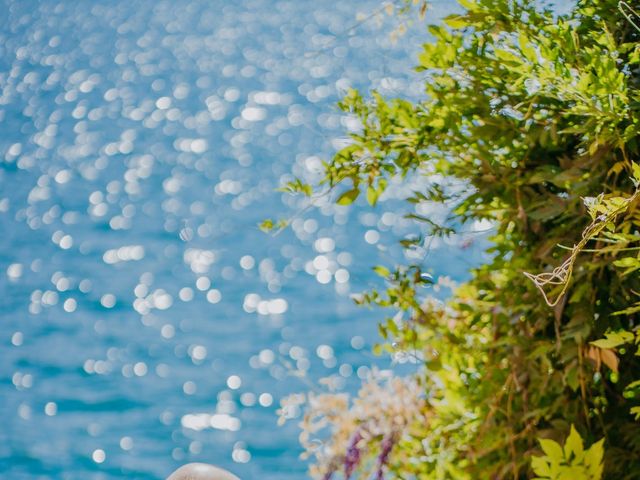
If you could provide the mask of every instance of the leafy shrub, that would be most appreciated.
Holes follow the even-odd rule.
[[[601,480],[603,468],[602,461],[604,452],[603,447],[604,440],[599,441],[585,451],[582,439],[572,424],[570,433],[563,448],[560,444],[552,440],[542,439],[540,443],[545,455],[532,457],[532,468],[538,477],[534,480]]]
[[[358,118],[362,128],[351,135],[352,142],[327,163],[321,187],[330,191],[338,205],[349,205],[363,196],[373,206],[383,200],[390,179],[410,176],[419,187],[407,201],[414,206],[437,203],[452,207],[446,222],[438,222],[417,212],[411,214],[419,234],[400,241],[407,250],[427,248],[429,236],[453,237],[479,220],[493,225],[489,262],[472,270],[472,278],[458,287],[444,304],[430,299],[423,288],[429,265],[420,263],[377,268],[386,288],[363,293],[360,303],[392,309],[392,315],[380,325],[384,351],[419,350],[424,366],[412,381],[421,387],[413,399],[421,412],[396,431],[360,437],[356,435],[370,419],[352,402],[352,414],[328,419],[329,432],[323,443],[313,443],[309,453],[317,456],[314,475],[324,479],[341,472],[366,478],[390,435],[395,439],[382,465],[394,478],[463,479],[529,478],[556,468],[575,473],[581,468],[597,479],[601,442],[589,450],[589,461],[578,455],[577,430],[589,441],[605,437],[604,478],[640,479],[640,423],[640,359],[637,354],[640,277],[639,141],[640,137],[640,34],[612,0],[581,0],[569,15],[559,16],[532,0],[459,0],[465,11],[428,28],[434,40],[424,45],[417,69],[426,80],[423,100],[387,99],[374,92],[369,99],[351,90],[339,105],[345,112]],[[564,450],[543,440],[546,457],[533,461],[537,437],[562,438],[572,425],[576,425]],[[434,177],[455,179],[468,187],[452,189],[433,181]],[[313,196],[306,183],[298,181],[286,187]]]

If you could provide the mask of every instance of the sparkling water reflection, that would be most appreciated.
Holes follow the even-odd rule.
[[[423,27],[415,26],[395,45],[389,40],[390,21],[379,27],[374,20],[351,30],[358,9],[368,13],[381,6],[375,1],[347,2],[294,0],[233,2],[192,0],[85,2],[5,1],[0,22],[0,251],[1,387],[0,471],[10,478],[162,478],[182,461],[208,461],[230,468],[246,479],[303,479],[305,466],[298,459],[295,425],[276,430],[275,410],[281,395],[308,388],[295,378],[301,372],[315,378],[333,374],[337,386],[365,377],[372,359],[366,351],[375,335],[372,313],[355,309],[348,296],[376,282],[369,268],[375,262],[388,262],[396,254],[389,242],[410,226],[390,201],[375,209],[346,209],[321,200],[319,209],[294,220],[290,230],[275,238],[263,235],[255,225],[265,217],[295,211],[300,200],[275,193],[274,188],[290,178],[289,172],[317,180],[322,160],[344,142],[343,132],[358,125],[334,108],[341,91],[354,84],[390,95],[416,96],[421,92],[420,78],[409,73]],[[478,252],[459,249],[476,239],[472,236],[430,244],[432,251],[446,252],[426,261],[439,273],[461,277]],[[439,17],[450,5],[436,2],[430,15]],[[407,194],[399,185],[392,185],[388,198]],[[421,210],[419,214],[441,215],[439,211]]]

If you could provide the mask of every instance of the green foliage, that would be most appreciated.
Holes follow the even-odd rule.
[[[533,456],[531,462],[532,469],[537,476],[535,480],[598,480],[602,479],[603,466],[602,462],[604,453],[603,445],[604,439],[597,442],[588,449],[584,449],[582,438],[572,424],[570,434],[567,439],[564,447],[550,439],[539,439],[544,456]]]
[[[347,191],[343,193],[337,198],[336,203],[344,206],[349,205],[355,201],[360,194],[360,190],[356,188]]]
[[[282,187],[277,190],[292,194],[297,194],[301,193],[310,198],[313,192],[313,187],[310,185],[301,181],[300,179],[296,178],[296,179],[287,183]]]
[[[532,0],[461,0],[464,11],[428,28],[433,40],[424,45],[416,68],[425,79],[423,99],[415,102],[349,91],[339,106],[359,119],[362,127],[326,166],[321,188],[343,190],[336,203],[350,205],[363,191],[371,204],[377,203],[391,178],[415,177],[420,186],[410,197],[407,204],[440,203],[452,208],[446,222],[440,223],[416,212],[409,217],[416,221],[416,235],[400,241],[405,248],[426,248],[431,236],[453,236],[473,222],[488,220],[494,226],[488,262],[472,270],[472,279],[458,287],[446,304],[433,301],[422,287],[429,265],[398,266],[393,269],[376,268],[386,287],[362,294],[357,302],[392,309],[379,329],[384,341],[378,351],[415,352],[425,362],[416,379],[425,393],[423,421],[405,427],[387,463],[395,478],[458,479],[532,478],[530,463],[538,437],[559,438],[574,424],[587,441],[605,437],[604,478],[640,479],[640,358],[637,354],[640,305],[640,33],[617,7],[617,0],[581,0],[570,14],[559,17]],[[541,443],[547,456],[533,462],[538,478],[560,478],[555,466],[577,479],[579,470],[599,479],[602,442],[581,455],[574,430],[564,448],[545,440]],[[432,176],[454,179],[468,188],[433,187]]]
[[[609,349],[617,347],[626,343],[634,340],[634,336],[630,331],[622,330],[618,332],[610,332],[606,333],[606,337],[607,338],[591,342],[590,343],[600,348],[605,348]]]
[[[270,219],[264,219],[258,226],[263,232],[268,233],[275,231],[279,231],[287,227],[289,223],[289,221],[285,219],[276,220]]]

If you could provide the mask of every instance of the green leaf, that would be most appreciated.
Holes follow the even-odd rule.
[[[626,257],[620,259],[613,262],[614,265],[618,267],[627,268],[621,275],[626,275],[640,269],[640,262],[637,258],[631,257]]]
[[[549,463],[543,458],[545,457],[532,456],[531,463],[532,468],[535,474],[545,478],[550,476],[551,472]]]
[[[352,204],[358,197],[361,191],[357,188],[354,188],[345,192],[340,195],[336,201],[338,205],[346,206]]]
[[[585,454],[584,460],[586,468],[593,479],[600,479],[602,476],[603,466],[602,462],[604,454],[604,439],[601,439],[590,447]]]
[[[258,226],[262,231],[266,233],[272,231],[274,228],[275,222],[271,219],[266,219],[261,222]]]
[[[460,29],[464,28],[468,26],[468,20],[466,17],[458,15],[451,15],[445,18],[444,17],[444,22],[449,26],[455,29]]]
[[[301,193],[309,197],[313,194],[313,189],[311,185],[307,184],[296,178],[295,180],[287,183],[282,187],[281,187],[276,190],[292,194],[296,194]]]
[[[373,271],[380,276],[384,278],[388,278],[391,274],[390,270],[387,268],[383,266],[378,265],[378,266],[373,267]]]
[[[640,302],[637,303],[625,309],[616,312],[612,314],[614,315],[629,315],[634,314],[640,312]]]
[[[637,162],[632,162],[632,171],[633,175],[634,183],[637,189],[640,185],[640,164],[636,163]]]
[[[369,186],[367,189],[366,194],[366,198],[368,203],[372,206],[376,204],[380,194],[377,189],[376,190],[373,186]]]
[[[613,262],[615,266],[624,267],[636,267],[640,265],[640,261],[638,259],[631,257],[627,257],[620,259]]]
[[[536,205],[537,208],[531,210],[527,212],[529,217],[534,220],[542,220],[544,221],[552,219],[566,212],[566,206],[563,202],[558,200],[556,201],[550,200],[541,205]]]
[[[640,380],[637,380],[632,382],[625,387],[625,390],[631,390],[640,388]]]
[[[608,339],[603,339],[595,341],[589,343],[593,345],[603,349],[609,349],[617,347],[625,342],[617,338],[606,338]]]
[[[532,62],[537,62],[538,58],[535,50],[530,44],[525,34],[521,33],[519,36],[519,46],[526,59]]]
[[[587,480],[585,473],[586,473],[582,467],[570,466],[562,466],[559,475],[555,478],[558,480]]]
[[[379,323],[378,326],[378,332],[380,336],[383,340],[387,340],[388,338],[388,333],[386,329],[383,324]]]
[[[472,11],[477,7],[477,3],[476,0],[459,0],[460,5],[464,7],[466,9]]]
[[[573,425],[571,425],[571,430],[564,447],[565,458],[570,459],[572,455],[576,459],[581,460],[584,453],[584,449],[583,442],[581,437],[578,433]]]
[[[274,230],[281,230],[286,228],[289,224],[288,220],[284,219],[279,220],[275,221],[271,219],[266,219],[257,225],[263,232],[268,233]]]
[[[540,444],[542,449],[552,462],[558,464],[562,461],[564,457],[562,447],[556,442],[552,440],[548,439],[539,439]]]
[[[610,349],[615,348],[626,343],[632,342],[634,339],[633,333],[621,330],[617,332],[609,332],[604,335],[607,338],[589,342],[593,345],[603,349]]]
[[[507,50],[501,49],[496,49],[495,52],[496,57],[504,62],[511,63],[519,63],[522,61],[521,60],[518,56],[511,52]]]

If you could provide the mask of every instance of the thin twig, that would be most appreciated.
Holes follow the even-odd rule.
[[[305,53],[305,58],[312,58],[319,55],[336,43],[337,39],[352,35],[354,31],[371,20],[382,14],[389,5],[395,7],[401,2],[398,0],[394,0],[389,2],[383,2],[381,6],[373,11],[368,15],[352,24],[341,32],[333,36],[323,45],[319,47],[314,51]]]
[[[535,285],[542,294],[548,306],[552,307],[556,306],[567,292],[572,275],[575,262],[578,256],[583,250],[587,243],[603,231],[609,222],[613,221],[620,214],[627,210],[628,206],[634,202],[640,195],[640,190],[637,190],[633,195],[624,201],[623,205],[605,215],[599,216],[588,225],[583,232],[581,240],[571,249],[571,254],[560,266],[556,267],[553,271],[536,274],[532,274],[528,272],[523,272],[526,277],[533,281]],[[560,293],[552,300],[550,297],[551,293],[547,294],[544,288],[548,285],[562,287]]]
[[[630,5],[623,1],[618,2],[618,8],[622,14],[631,24],[634,28],[640,32],[640,14],[633,9]],[[624,11],[626,7],[629,12]]]

